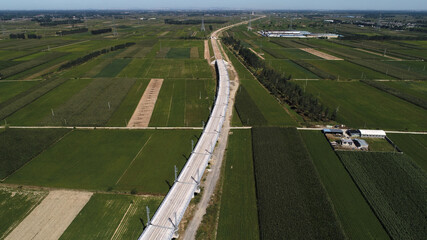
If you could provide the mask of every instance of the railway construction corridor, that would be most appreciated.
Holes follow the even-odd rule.
[[[209,120],[199,140],[190,157],[170,190],[157,210],[153,217],[144,230],[139,239],[171,239],[178,230],[179,224],[195,192],[199,190],[200,181],[207,166],[219,137],[226,117],[230,94],[230,80],[227,69],[227,63],[223,60],[220,47],[217,38],[219,33],[225,30],[238,25],[248,23],[245,21],[219,29],[212,34],[211,40],[216,60],[216,66],[218,73],[218,86],[215,104],[210,116]]]

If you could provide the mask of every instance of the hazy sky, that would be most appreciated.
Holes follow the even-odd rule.
[[[303,0],[292,1],[288,0],[195,0],[0,0],[0,10],[23,10],[46,9],[207,9],[211,8],[242,9],[304,9],[345,10],[349,9],[354,10],[427,10],[427,0],[407,0],[403,1],[395,0]]]

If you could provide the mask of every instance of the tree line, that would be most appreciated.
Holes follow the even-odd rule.
[[[127,43],[116,45],[109,48],[106,48],[101,50],[95,51],[82,57],[80,57],[74,60],[68,62],[60,66],[59,70],[63,70],[75,66],[82,64],[94,58],[103,54],[105,54],[111,51],[115,51],[121,49],[131,46],[135,44],[134,42],[127,42]]]
[[[178,20],[170,19],[166,19],[164,20],[165,24],[182,25],[192,25],[201,24],[202,20],[200,19],[196,19]],[[218,20],[204,20],[204,23],[207,24],[223,24],[227,22],[228,21]]]
[[[93,30],[90,32],[94,35],[101,34],[109,32],[112,32],[112,28],[106,28],[102,29]]]
[[[40,39],[43,37],[40,35],[32,34],[28,33],[26,36],[25,33],[21,33],[13,34],[13,33],[9,35],[10,39],[27,39],[25,38],[32,39]]]
[[[244,60],[244,64],[248,67],[259,81],[275,96],[288,104],[298,113],[303,116],[315,121],[321,121],[336,120],[337,111],[332,111],[323,105],[312,95],[307,93],[298,85],[289,81],[292,77],[291,75],[287,76],[274,70],[273,68],[266,66],[265,62],[262,60],[254,53],[247,48],[242,46],[241,41],[230,36],[222,38],[223,42],[228,45]]]
[[[88,32],[88,28],[77,28],[79,29],[68,30],[64,30],[56,32],[57,35],[61,35],[61,36],[73,34],[80,33]]]

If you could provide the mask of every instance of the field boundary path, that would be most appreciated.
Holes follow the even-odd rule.
[[[130,120],[127,127],[148,127],[155,105],[161,88],[162,87],[163,79],[151,79],[151,80],[143,94]]]
[[[394,60],[399,61],[403,61],[402,59],[395,57],[389,56],[379,53],[370,51],[365,49],[357,48],[355,49],[357,50],[371,54],[384,57]]]
[[[56,190],[49,192],[48,196],[4,239],[6,240],[20,240],[24,239],[43,240],[56,240],[60,238],[63,233],[90,199],[93,193],[89,192],[83,192],[64,190]]]
[[[251,51],[259,57],[260,59],[264,60],[266,59],[253,49],[251,48],[248,49]]]
[[[204,40],[204,58],[209,61],[210,59],[210,53],[209,44],[208,40]]]
[[[205,128],[187,162],[168,193],[155,213],[153,217],[148,223],[139,239],[170,239],[176,236],[179,224],[195,192],[200,192],[199,185],[204,172],[213,154],[216,145],[221,133],[228,136],[228,129],[223,129],[223,125],[226,120],[227,111],[229,106],[230,88],[230,81],[226,63],[223,59],[217,43],[217,34],[224,30],[246,22],[242,22],[219,29],[212,34],[212,43],[216,60],[216,65],[219,76],[219,81],[215,104]]]
[[[317,56],[326,60],[344,60],[341,58],[339,58],[329,54],[316,50],[312,48],[298,48],[301,50],[311,54]]]

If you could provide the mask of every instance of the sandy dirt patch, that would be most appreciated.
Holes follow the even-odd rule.
[[[309,53],[324,59],[327,60],[344,60],[340,58],[339,58],[323,52],[310,48],[301,48],[299,49]]]
[[[164,36],[169,33],[169,31],[165,31],[165,32],[159,34],[158,36],[160,37]]]
[[[374,52],[368,50],[357,48],[356,48],[357,50],[371,54],[384,57],[398,61],[403,61],[402,59],[390,56],[385,55],[380,53]]]
[[[250,50],[260,58],[263,60],[264,60],[266,59],[257,52],[251,48],[249,48]]]
[[[204,43],[204,58],[209,61],[210,59],[210,53],[208,40],[205,40]]]
[[[83,192],[60,190],[56,190],[50,192],[46,198],[4,239],[9,240],[20,240],[24,239],[43,240],[55,240],[59,238],[68,227],[77,215],[90,199],[93,193],[88,192]]]
[[[127,126],[128,127],[148,127],[158,96],[164,79],[151,79],[150,83],[149,83],[134,112]]]

